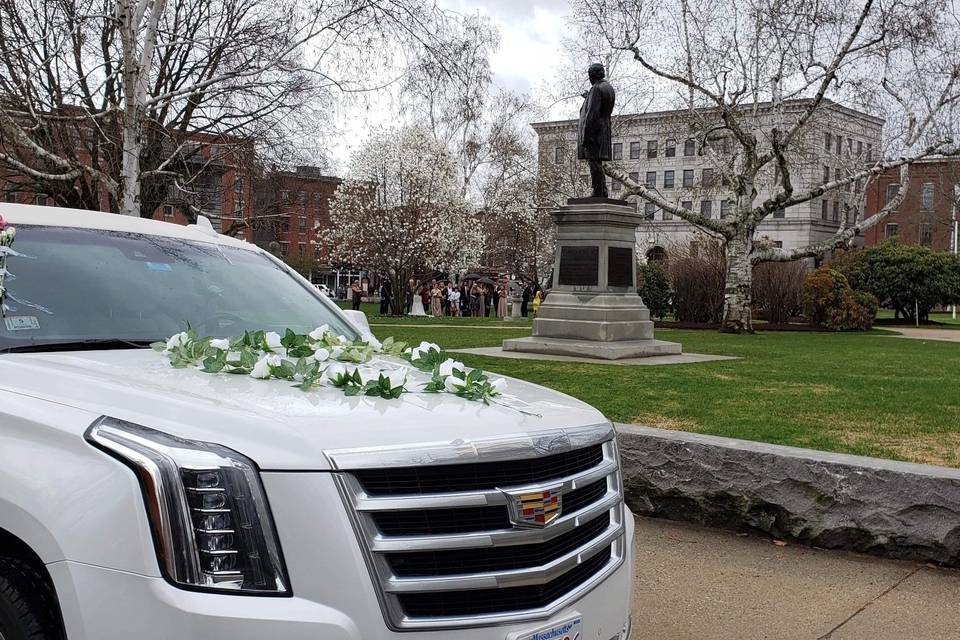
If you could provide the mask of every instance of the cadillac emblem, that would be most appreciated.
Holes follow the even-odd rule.
[[[514,526],[525,528],[538,528],[547,526],[560,516],[562,511],[562,484],[536,491],[501,491],[507,496],[509,519]]]

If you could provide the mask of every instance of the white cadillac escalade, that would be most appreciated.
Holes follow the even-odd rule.
[[[188,227],[103,213],[0,204],[0,213],[18,232],[7,258],[5,309],[0,324],[0,640],[263,640],[433,640],[619,640],[628,637],[633,519],[623,503],[614,428],[599,412],[576,399],[512,379],[506,393],[527,410],[467,400],[452,394],[406,393],[395,399],[347,395],[329,386],[304,392],[287,381],[204,373],[195,367],[177,368],[147,345],[191,327],[202,336],[225,337],[248,331],[306,331],[323,324],[349,338],[365,328],[363,319],[342,311],[297,274],[255,246],[214,233],[208,223]],[[524,508],[552,500],[551,519],[524,518]]]

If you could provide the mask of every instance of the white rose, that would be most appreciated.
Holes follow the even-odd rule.
[[[181,332],[169,338],[166,344],[166,349],[169,351],[177,348],[184,345],[189,339],[189,338],[186,332]]]
[[[322,340],[329,328],[327,324],[323,324],[312,331],[308,334],[310,338],[317,341]]]
[[[369,369],[358,368],[354,369],[359,371],[361,384],[365,385],[369,382],[379,380],[380,375],[380,371],[373,371]]]
[[[335,346],[331,348],[330,357],[334,359],[338,359],[344,352],[344,348],[339,346]]]
[[[330,351],[324,348],[320,348],[315,351],[313,356],[317,362],[323,362],[329,359],[331,355]]]
[[[265,379],[271,376],[269,367],[268,356],[264,356],[257,361],[250,374],[251,377],[259,379]]]
[[[396,370],[385,372],[385,376],[389,381],[391,390],[404,386],[407,378],[407,372],[403,369],[396,369]]]
[[[499,378],[489,383],[493,388],[493,389],[499,393],[502,393],[505,388],[506,388],[507,384],[506,380],[503,378]]]
[[[324,372],[324,375],[326,375],[328,380],[335,381],[341,377],[341,376],[346,375],[346,368],[343,364],[335,363],[329,366]]]
[[[415,360],[420,359],[421,356],[427,354],[432,350],[441,351],[439,345],[424,341],[420,345],[412,349],[411,354],[411,359]]]
[[[231,363],[240,363],[242,355],[240,351],[232,351],[227,354],[226,358],[226,362]]]
[[[272,354],[266,356],[267,363],[271,366],[274,367],[280,366],[282,363],[282,359],[280,355]]]
[[[383,347],[381,342],[371,333],[367,333],[362,338],[366,343],[372,347],[375,352],[381,352]]]
[[[444,387],[447,392],[455,393],[465,387],[466,381],[451,375],[447,377],[444,381]]]
[[[229,350],[230,344],[229,339],[214,339],[210,341],[210,346],[219,350],[225,351]]]
[[[265,340],[270,350],[275,351],[282,348],[281,338],[279,334],[273,331],[265,333]]]
[[[444,377],[453,375],[454,370],[464,371],[464,367],[463,363],[452,359],[448,359],[439,365],[439,374]]]
[[[350,341],[343,335],[338,335],[336,339],[340,344],[345,345],[349,344]]]

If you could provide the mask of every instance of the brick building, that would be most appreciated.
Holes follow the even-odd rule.
[[[865,231],[864,236],[865,246],[872,246],[892,237],[906,244],[926,246],[936,251],[949,251],[952,247],[952,217],[955,205],[954,189],[960,182],[960,158],[930,158],[911,165],[909,187],[903,201],[897,210],[889,215],[879,224]],[[865,217],[876,214],[899,190],[899,168],[894,168],[877,177],[866,189]]]

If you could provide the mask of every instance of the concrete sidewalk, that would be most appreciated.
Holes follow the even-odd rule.
[[[896,337],[933,341],[960,342],[960,329],[951,329],[947,328],[935,329],[925,328],[895,327],[879,326],[880,329],[888,329],[896,332],[901,335]]]
[[[817,550],[794,545],[778,546],[768,539],[637,517],[633,640],[934,640],[960,639],[960,571],[938,569],[913,563],[885,560],[846,552]]]

